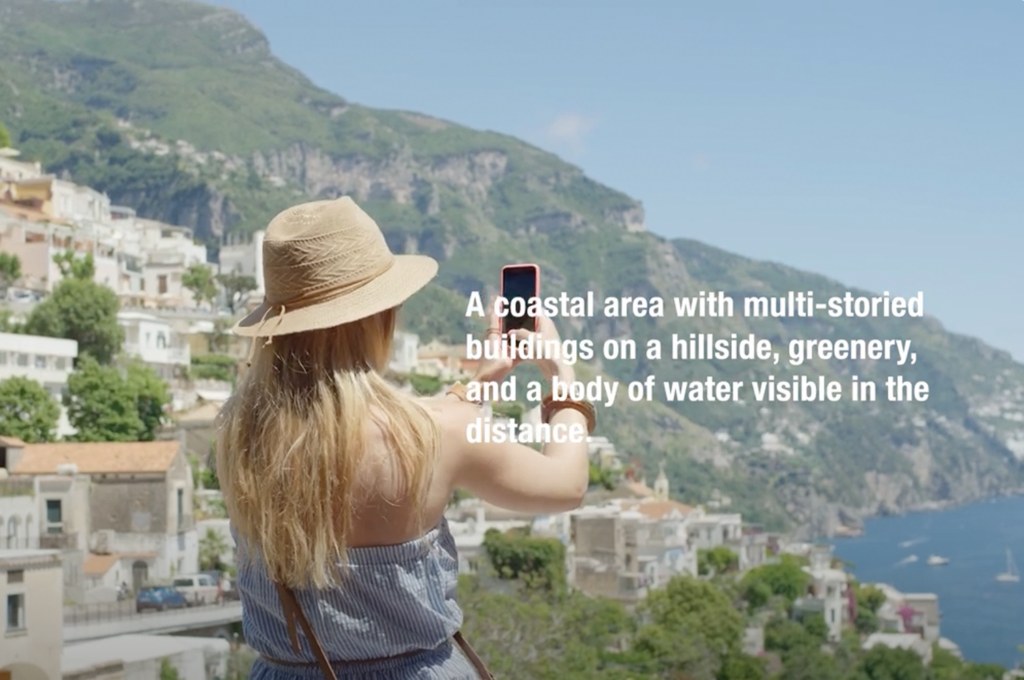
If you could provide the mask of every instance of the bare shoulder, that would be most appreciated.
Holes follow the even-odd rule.
[[[453,398],[442,396],[422,398],[420,401],[434,416],[440,427],[446,448],[451,448],[453,434],[458,436],[455,442],[464,441],[466,426],[483,415],[480,406]]]

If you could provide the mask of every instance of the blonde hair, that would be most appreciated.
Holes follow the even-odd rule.
[[[404,498],[416,508],[423,529],[423,508],[440,445],[440,430],[430,413],[410,396],[388,382],[382,374],[388,364],[397,315],[396,308],[359,321],[329,329],[274,337],[270,345],[259,349],[251,366],[218,417],[217,470],[229,517],[239,536],[240,560],[261,556],[271,578],[293,587],[328,587],[338,583],[339,567],[346,564],[347,539],[353,530],[356,476],[367,450],[367,423],[376,423],[387,439]]]

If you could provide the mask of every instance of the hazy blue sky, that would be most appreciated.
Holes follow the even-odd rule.
[[[460,123],[515,135],[564,156],[595,178],[644,202],[649,230],[667,236],[687,236],[752,258],[772,260],[825,274],[847,284],[897,294],[925,291],[926,309],[953,330],[977,336],[1024,359],[1024,0],[904,0],[733,2],[555,2],[227,0],[268,34],[274,53],[324,87],[363,105],[419,111]]]

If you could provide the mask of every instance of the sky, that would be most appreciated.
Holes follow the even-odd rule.
[[[816,0],[705,2],[566,0],[502,2],[366,0],[220,0],[211,3],[238,9],[268,36],[273,52],[322,87],[363,105],[421,112],[476,128],[511,134],[559,155],[601,182],[643,201],[649,231],[668,237],[691,238],[754,259],[774,261],[829,276],[849,286],[906,296],[923,290],[926,310],[951,330],[976,336],[1024,361],[1024,1],[878,0],[827,2]]]

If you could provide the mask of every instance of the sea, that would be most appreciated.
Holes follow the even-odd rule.
[[[830,540],[836,556],[851,564],[848,568],[861,583],[885,582],[904,592],[932,592],[939,596],[941,635],[957,644],[968,661],[998,663],[1012,669],[1024,657],[1016,648],[1024,643],[1024,582],[998,582],[995,576],[1007,570],[1009,550],[1017,567],[1024,562],[1024,497],[1007,497],[946,510],[867,520],[863,536]],[[950,562],[944,566],[928,566],[929,555],[945,556]]]

